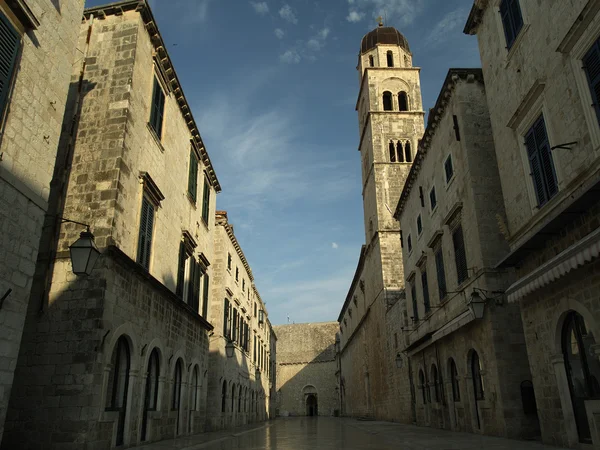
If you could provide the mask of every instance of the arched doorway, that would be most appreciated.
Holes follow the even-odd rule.
[[[177,412],[176,418],[175,429],[175,435],[180,434],[182,430],[180,429],[181,409],[181,395],[182,381],[183,363],[181,359],[178,359],[175,366],[173,381],[172,404],[172,410]]]
[[[130,366],[131,362],[129,345],[126,338],[123,336],[118,340],[111,359],[112,369],[109,373],[107,403],[107,410],[119,412],[117,425],[116,446],[124,445],[125,436],[125,430]]]
[[[591,434],[585,404],[586,400],[600,398],[600,365],[593,355],[591,348],[595,343],[595,339],[583,316],[572,310],[567,316],[563,325],[561,341],[565,367],[578,434],[580,442],[591,443]]]
[[[474,407],[476,419],[476,424],[478,429],[481,429],[481,421],[479,408],[478,401],[484,399],[484,389],[482,376],[481,371],[481,365],[479,357],[476,351],[473,350],[471,354],[471,371],[473,386],[474,403]]]
[[[157,410],[159,374],[160,367],[159,364],[159,356],[158,351],[155,347],[151,353],[148,363],[146,378],[143,415],[142,420],[141,441],[146,441],[148,437],[148,412]]]
[[[306,415],[309,416],[318,416],[318,406],[317,395],[315,394],[308,394],[306,398]]]

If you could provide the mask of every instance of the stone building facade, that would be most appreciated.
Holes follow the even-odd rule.
[[[253,274],[239,243],[235,237],[233,225],[229,222],[226,211],[217,211],[216,220],[212,285],[209,319],[216,329],[211,333],[209,349],[210,354],[208,378],[207,417],[207,428],[211,430],[221,429],[265,420],[269,418],[272,366],[271,346],[274,338],[265,305],[261,298],[255,285]]]
[[[405,301],[399,225],[393,216],[393,209],[397,203],[405,180],[411,167],[418,142],[424,130],[423,111],[420,87],[420,69],[412,66],[412,56],[407,42],[403,35],[393,28],[381,25],[363,38],[358,60],[358,67],[360,88],[356,108],[359,118],[359,145],[362,167],[365,244],[362,248],[357,269],[346,299],[338,318],[340,328],[339,359],[339,373],[341,414],[351,416],[362,416],[407,422],[411,420],[410,403],[404,401],[409,392],[407,367],[397,369],[395,361],[396,354],[388,350],[395,347],[394,335],[387,331],[387,314],[397,317],[400,312],[395,306]]]
[[[405,325],[406,346],[403,350],[411,360],[412,384],[416,389],[416,424],[455,430],[517,438],[535,438],[539,429],[531,388],[531,377],[518,305],[503,302],[503,293],[513,280],[511,270],[495,268],[495,263],[508,252],[508,244],[502,232],[506,219],[481,69],[450,69],[435,106],[430,112],[427,127],[395,212],[403,234],[403,259],[409,319]],[[476,317],[469,304],[478,301],[484,306],[482,317]]]
[[[45,229],[40,248],[56,258],[38,260],[2,445],[3,449],[73,448],[94,450],[128,446],[203,431],[205,426],[210,322],[206,321],[213,246],[215,199],[219,184],[148,4],[144,1],[125,1],[85,10],[77,44],[81,56],[74,62],[58,157],[50,196],[55,199],[52,213],[90,226],[101,254],[90,277],[74,276],[67,250],[86,226],[70,223]]]
[[[37,0],[16,2],[0,2],[0,27],[3,38],[0,54],[0,199],[0,226],[2,233],[0,244],[0,437],[1,441],[26,314],[44,221],[56,221],[56,217],[47,217],[50,199],[49,195],[68,90],[83,5],[83,0],[66,0],[59,3]]]
[[[337,364],[336,357],[336,334],[340,325],[336,322],[296,324],[275,326],[274,330],[278,337],[277,378],[277,410],[279,416],[331,416],[339,414],[339,388],[336,373]]]
[[[507,220],[506,227],[509,253],[496,264],[500,268],[515,268],[516,280],[507,290],[508,301],[520,306],[542,434],[545,443],[576,448],[582,444],[600,445],[598,414],[600,410],[600,364],[597,340],[600,336],[600,135],[600,84],[598,78],[600,63],[600,3],[596,0],[553,1],[541,3],[533,0],[491,1],[475,0],[465,28],[465,33],[477,35],[480,51]]]

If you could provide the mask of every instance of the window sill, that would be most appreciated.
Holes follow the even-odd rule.
[[[197,209],[197,205],[196,200],[194,200],[190,193],[186,191],[186,196],[190,203],[194,209],[195,210]]]
[[[455,174],[453,173],[452,177],[446,183],[445,187],[446,191],[448,190],[453,183],[456,178]]]
[[[149,129],[150,134],[153,138],[161,151],[162,153],[163,151],[164,154],[165,150],[162,144],[161,140],[158,136],[155,131],[152,127],[148,121],[147,126],[148,131]]]
[[[205,226],[206,230],[209,230],[209,226],[205,218],[203,216],[201,219],[201,223]]]
[[[512,60],[513,56],[516,52],[529,28],[530,28],[530,24],[524,24],[519,33],[513,42],[509,50],[507,47],[507,51],[505,63],[505,68],[507,68]]]
[[[437,211],[438,210],[437,203],[434,208],[430,210],[430,217],[434,215]]]

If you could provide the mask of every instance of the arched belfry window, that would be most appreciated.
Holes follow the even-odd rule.
[[[403,146],[401,141],[398,141],[397,146],[398,163],[399,162],[403,162],[405,161],[404,154]]]
[[[374,67],[374,58],[371,54],[369,57],[369,65],[370,67]]]
[[[396,151],[395,146],[393,141],[390,141],[389,146],[389,152],[390,162],[396,162]]]
[[[405,150],[405,161],[408,162],[412,162],[412,154],[410,141],[409,141],[407,142],[406,142],[404,150]]]
[[[387,54],[387,66],[390,67],[394,67],[394,62],[393,55],[392,51],[388,51]]]
[[[408,97],[406,92],[403,91],[398,94],[399,111],[407,111],[409,110],[408,105]]]
[[[386,90],[383,94],[383,107],[384,111],[391,111],[393,110],[392,101],[392,93]]]

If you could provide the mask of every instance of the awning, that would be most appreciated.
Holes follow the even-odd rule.
[[[588,263],[600,255],[600,227],[553,258],[542,265],[510,286],[506,292],[508,302],[516,302],[532,292],[562,277],[573,270]]]

